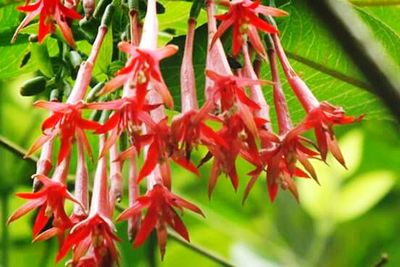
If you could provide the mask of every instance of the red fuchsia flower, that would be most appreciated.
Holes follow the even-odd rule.
[[[54,113],[42,123],[42,135],[31,147],[28,151],[26,157],[37,151],[43,144],[53,139],[58,135],[60,136],[61,143],[58,155],[58,164],[64,160],[70,153],[73,141],[76,139],[79,143],[82,143],[91,157],[92,154],[89,143],[85,134],[84,130],[96,130],[100,125],[96,122],[88,120],[82,118],[81,113],[81,109],[85,106],[81,101],[75,104],[39,101],[34,104],[37,107],[44,108],[52,111]]]
[[[148,85],[151,84],[157,92],[161,95],[166,106],[173,109],[173,101],[168,89],[162,77],[159,65],[159,62],[163,59],[173,55],[177,52],[178,47],[171,44],[159,49],[149,49],[136,47],[126,42],[121,42],[118,46],[120,50],[128,54],[129,58],[125,67],[118,71],[116,76],[112,80],[108,82],[100,93],[101,94],[112,92],[130,80],[134,81],[132,86],[136,88],[136,94],[139,101],[143,101],[148,89]]]
[[[67,43],[73,47],[75,46],[75,44],[71,30],[68,24],[68,19],[81,19],[81,15],[71,8],[65,6],[62,1],[58,0],[39,0],[34,3],[32,3],[28,0],[24,6],[19,6],[17,10],[28,13],[22,22],[18,27],[13,37],[13,41],[15,40],[19,32],[25,27],[39,14],[39,21],[38,40],[40,43],[43,41],[47,34],[55,32],[55,23],[58,25]]]
[[[270,143],[269,147],[262,150],[260,154],[261,161],[254,164],[259,167],[250,173],[251,178],[245,191],[244,200],[246,199],[255,181],[266,166],[267,184],[270,199],[273,203],[277,195],[279,187],[280,187],[284,190],[288,189],[292,193],[296,200],[298,200],[298,195],[296,186],[293,179],[294,177],[305,178],[309,178],[311,177],[318,182],[316,173],[309,160],[311,158],[317,158],[319,153],[315,152],[306,146],[312,142],[300,135],[304,130],[302,126],[290,130],[291,131],[280,137],[278,137],[266,132],[260,134],[262,139],[265,138],[268,140],[263,143]],[[305,168],[306,172],[296,166],[298,161]]]
[[[134,242],[134,246],[137,247],[143,244],[153,230],[156,229],[157,233],[158,243],[160,248],[161,256],[164,257],[167,238],[167,225],[171,226],[174,230],[186,240],[189,241],[189,234],[183,222],[179,216],[176,210],[177,209],[183,212],[183,209],[188,209],[204,217],[204,215],[200,209],[193,204],[170,192],[168,188],[160,184],[155,184],[152,189],[147,192],[145,196],[139,197],[133,205],[121,213],[117,220],[126,220],[141,213],[147,207],[147,211],[146,215],[142,221],[141,226]]]
[[[87,109],[102,110],[116,110],[105,123],[96,130],[96,133],[103,134],[110,132],[109,136],[103,150],[100,155],[101,156],[105,154],[116,142],[121,135],[126,129],[134,146],[137,151],[140,152],[142,146],[149,138],[149,136],[143,134],[142,128],[143,118],[148,116],[148,112],[160,106],[161,104],[149,105],[143,98],[140,102],[136,96],[136,95],[131,96],[127,95],[120,99],[102,103],[91,103],[87,104]]]
[[[36,175],[36,177],[43,185],[40,191],[32,193],[17,193],[18,197],[28,200],[28,202],[14,212],[9,218],[8,223],[11,223],[29,212],[35,209],[39,208],[39,212],[36,218],[33,229],[33,237],[36,238],[47,224],[52,217],[53,219],[53,226],[61,231],[52,231],[47,234],[52,236],[55,234],[61,233],[72,226],[72,224],[64,209],[64,201],[67,199],[82,206],[77,199],[73,195],[68,192],[65,184],[65,180],[68,174],[69,158],[66,158],[56,169],[52,179],[50,179],[43,175]],[[46,239],[48,238],[44,237],[42,238]]]
[[[199,175],[197,168],[191,162],[181,155],[173,155],[173,145],[171,141],[171,132],[168,123],[168,118],[166,117],[157,123],[154,122],[148,114],[147,119],[144,116],[144,123],[147,125],[149,139],[146,159],[138,175],[137,180],[138,184],[155,169],[159,163],[161,170],[161,176],[163,179],[164,186],[170,187],[170,173],[169,160],[170,158],[175,162],[192,173]],[[122,153],[121,158],[124,159],[133,152],[130,150]]]
[[[279,38],[278,34],[272,34],[272,38],[275,49],[283,67],[284,72],[289,84],[307,113],[306,119],[303,123],[303,125],[310,128],[314,128],[315,135],[317,140],[318,148],[322,158],[325,161],[329,149],[333,155],[345,168],[345,163],[337,143],[333,130],[333,126],[339,124],[349,124],[361,120],[364,116],[354,117],[346,116],[344,112],[343,108],[334,106],[326,102],[319,102],[306,84],[296,73],[291,66],[284,51]]]
[[[227,1],[222,1],[222,3],[228,6],[230,10],[224,14],[215,17],[222,22],[212,40],[212,46],[218,38],[220,38],[225,31],[232,26],[233,35],[232,40],[232,55],[237,56],[246,39],[245,36],[248,36],[250,42],[256,51],[262,56],[266,55],[265,50],[257,30],[260,30],[266,33],[277,33],[278,31],[275,27],[257,16],[261,14],[265,16],[285,16],[288,14],[282,10],[276,8],[260,5],[260,0],[253,1],[247,0],[238,0],[229,2]]]
[[[115,234],[115,228],[111,219],[111,212],[109,200],[109,193],[107,179],[107,160],[104,155],[99,160],[97,165],[93,189],[92,200],[88,217],[74,226],[71,230],[70,234],[67,236],[56,257],[57,262],[64,258],[70,249],[73,248],[73,253],[72,264],[82,264],[81,260],[91,259],[90,262],[94,260],[97,266],[113,266],[113,263],[118,262],[118,251],[115,242],[120,240]],[[105,143],[105,137],[100,135],[100,143],[99,147],[101,151]]]
[[[256,146],[255,138],[250,131],[245,125],[242,120],[238,115],[233,115],[227,119],[222,129],[216,133],[230,146],[225,146],[218,143],[205,143],[209,151],[205,157],[201,161],[200,166],[213,157],[214,159],[212,166],[208,188],[209,197],[210,197],[216,184],[217,180],[221,173],[225,173],[229,178],[235,190],[238,188],[239,181],[235,162],[239,155],[243,155],[246,160],[253,159],[253,160],[249,162],[258,161],[258,153]]]
[[[189,161],[192,149],[197,147],[200,144],[218,144],[227,148],[228,146],[224,139],[219,136],[213,129],[206,125],[206,120],[210,118],[209,113],[214,107],[214,105],[211,101],[207,101],[200,110],[192,110],[182,114],[175,116],[171,124],[172,145],[174,145],[174,149],[173,153],[179,157],[184,158]]]
[[[356,117],[346,116],[344,111],[342,107],[338,107],[334,106],[327,102],[320,102],[318,106],[314,108],[308,113],[307,117],[303,123],[304,123],[306,127],[314,128],[315,135],[317,140],[318,148],[321,154],[322,159],[325,161],[328,151],[329,150],[339,163],[340,163],[346,168],[344,159],[337,142],[333,129],[333,125],[339,125],[350,124],[362,120],[363,116]]]
[[[251,178],[246,188],[243,201],[246,199],[251,189],[261,173],[266,167],[267,179],[267,186],[270,198],[273,203],[278,193],[279,186],[284,190],[288,189],[298,201],[297,189],[293,177],[312,177],[318,182],[315,171],[308,158],[316,158],[319,154],[306,147],[313,143],[300,135],[309,129],[303,124],[293,128],[289,115],[286,100],[282,89],[275,57],[275,51],[271,48],[268,53],[273,82],[273,94],[279,129],[279,136],[272,133],[271,130],[264,127],[260,128],[260,133],[262,149],[260,152],[260,158],[252,161],[256,169],[250,173]],[[305,168],[306,172],[296,166],[298,161]]]
[[[210,96],[214,98],[214,102],[219,102],[221,107],[221,111],[227,113],[228,117],[231,114],[237,113],[241,118],[243,122],[253,135],[257,138],[258,134],[256,123],[256,120],[252,113],[261,107],[247,96],[243,88],[247,86],[264,84],[268,84],[268,81],[256,80],[228,75],[230,76],[223,76],[209,70],[206,70],[206,75],[214,81],[214,86],[208,89]]]

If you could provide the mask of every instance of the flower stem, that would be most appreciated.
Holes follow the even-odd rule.
[[[8,201],[9,194],[4,192],[1,196],[1,211],[2,217],[1,215],[2,235],[1,239],[2,241],[2,251],[1,266],[5,267],[9,267],[9,263],[8,256],[10,252],[9,249],[9,236],[8,227],[2,227],[7,225],[8,213],[9,213],[8,208],[9,210],[9,199]]]
[[[75,104],[81,101],[84,97],[86,93],[86,89],[87,89],[91,81],[93,68],[108,30],[107,25],[103,24],[99,27],[98,32],[91,51],[87,61],[82,63],[79,69],[76,81],[73,88],[71,93],[66,102],[70,104]]]
[[[212,0],[206,0],[206,6],[208,21],[208,42],[206,62],[206,69],[212,70],[222,75],[231,75],[233,74],[230,68],[224,49],[219,38],[211,48],[211,43],[215,34],[217,30],[217,25],[215,17],[215,8],[214,4]],[[206,89],[210,87],[213,83],[212,80],[206,77]],[[208,98],[207,93],[205,98]]]
[[[156,1],[154,0],[148,0],[147,2],[147,6],[146,15],[144,21],[143,30],[141,40],[139,46],[140,48],[153,49],[153,50],[157,48],[158,26],[158,21],[156,11]]]
[[[137,46],[138,46],[140,41],[140,36],[139,15],[139,1],[137,0],[128,0],[129,14],[130,22],[130,26],[131,44]]]
[[[121,163],[118,159],[118,151],[117,146],[115,143],[110,149],[110,180],[111,184],[110,193],[110,209],[112,212],[116,203],[116,202],[120,202],[122,195],[122,175],[121,171],[122,167]]]
[[[279,73],[276,60],[275,50],[271,46],[267,52],[270,65],[271,72],[273,83],[274,81],[273,87],[273,91],[275,110],[276,110],[279,130],[280,135],[284,135],[292,129],[292,123],[289,114],[287,104],[279,76]]]
[[[267,103],[262,91],[262,87],[259,85],[252,85],[251,87],[250,85],[251,96],[252,100],[257,103],[260,107],[260,110],[256,111],[256,115],[268,121],[268,122],[264,124],[266,129],[272,132],[272,127],[270,122],[269,107],[268,103]],[[254,80],[258,80],[257,74],[255,72],[253,68],[249,53],[247,44],[244,44],[242,49],[244,58],[246,76]]]
[[[181,112],[183,113],[187,112],[191,110],[198,109],[198,105],[196,91],[195,75],[194,71],[193,62],[193,46],[196,23],[196,19],[190,18],[188,21],[188,31],[186,36],[185,47],[181,69],[180,77],[181,81],[181,105],[182,109]]]
[[[76,172],[75,189],[75,196],[80,202],[85,209],[83,212],[81,205],[74,203],[74,214],[80,216],[85,214],[89,207],[88,206],[89,202],[88,197],[88,172],[85,159],[84,147],[82,142],[77,142],[78,154],[77,168]]]
[[[107,160],[105,155],[98,160],[95,175],[92,197],[89,216],[92,216],[98,214],[108,217],[110,216],[109,205],[108,187],[107,178]],[[105,135],[99,135],[99,154],[102,151],[105,144]]]
[[[130,207],[134,205],[138,196],[139,196],[139,188],[136,180],[137,176],[137,167],[136,160],[137,156],[136,153],[130,157],[129,160],[129,173],[128,178],[129,176],[128,183],[129,205]],[[138,224],[140,221],[140,216],[136,217],[133,217],[128,220],[128,236],[130,240],[133,240],[138,230]]]
[[[279,59],[281,63],[286,77],[292,89],[296,95],[305,110],[309,112],[314,108],[319,106],[319,102],[312,93],[308,86],[305,83],[295,72],[291,66],[281,44],[278,34],[271,34],[272,39],[275,50]]]
[[[71,153],[69,153],[64,159],[56,168],[53,174],[52,179],[54,181],[64,184],[66,183],[66,180],[68,175],[70,163],[71,155]]]

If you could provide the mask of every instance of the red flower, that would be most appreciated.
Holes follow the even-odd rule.
[[[142,134],[143,115],[147,117],[149,112],[162,104],[151,105],[146,103],[145,100],[139,102],[137,96],[132,97],[123,97],[122,99],[101,103],[93,103],[87,104],[87,108],[98,110],[115,110],[114,114],[109,118],[105,124],[99,127],[95,132],[99,134],[104,134],[111,131],[106,143],[100,155],[103,156],[117,140],[124,130],[127,130],[136,149],[139,152],[142,145],[146,138],[146,136]]]
[[[284,190],[288,189],[298,201],[298,195],[296,186],[293,180],[293,177],[309,178],[311,176],[314,180],[318,182],[315,171],[308,158],[315,158],[320,154],[308,148],[306,145],[313,144],[309,140],[301,136],[301,135],[307,128],[302,125],[300,125],[290,131],[281,138],[264,130],[262,130],[260,134],[264,147],[260,152],[260,159],[252,162],[256,167],[256,169],[249,173],[251,178],[245,190],[243,202],[246,199],[255,182],[258,178],[261,172],[266,168],[267,182],[267,186],[271,202],[275,200],[278,192],[279,186]],[[306,172],[296,166],[298,161],[305,168]]]
[[[178,48],[173,45],[168,45],[160,49],[153,50],[136,47],[126,42],[121,42],[118,49],[130,55],[125,67],[118,71],[117,76],[107,83],[100,94],[111,92],[118,88],[131,79],[132,79],[136,88],[136,93],[139,102],[143,100],[147,92],[149,83],[151,83],[157,91],[162,97],[165,105],[172,109],[173,105],[173,101],[168,89],[165,84],[160,71],[159,62],[163,59],[171,56],[177,52]]]
[[[322,158],[325,162],[328,150],[330,150],[333,156],[345,167],[345,163],[344,159],[337,142],[335,135],[333,131],[333,126],[339,124],[349,124],[361,120],[364,116],[354,117],[346,116],[344,112],[343,108],[334,106],[326,102],[321,102],[318,107],[316,107],[309,111],[306,119],[304,123],[305,127],[314,128],[315,134],[317,141],[318,147]]]
[[[168,125],[168,118],[166,117],[156,124],[148,114],[147,119],[143,121],[149,127],[148,135],[150,136],[149,145],[146,158],[141,170],[138,175],[137,180],[138,183],[145,177],[149,175],[155,168],[157,164],[160,164],[161,171],[161,175],[163,179],[165,186],[170,187],[170,180],[169,161],[170,155],[172,160],[181,166],[194,174],[199,175],[197,168],[187,159],[178,155],[173,155],[173,145],[171,141],[171,134],[170,129]],[[125,158],[127,154],[126,153],[122,153],[121,157]]]
[[[247,79],[247,78],[238,77],[231,75],[227,76],[223,76],[209,70],[206,70],[206,75],[214,81],[214,85],[208,89],[210,95],[215,102],[219,101],[221,105],[221,111],[228,114],[237,113],[239,115],[246,126],[254,136],[258,135],[256,120],[253,115],[253,111],[260,109],[259,105],[250,99],[246,94],[243,88],[247,86],[264,84],[268,84],[268,81]]]
[[[210,197],[215,186],[218,178],[221,172],[225,173],[230,179],[235,190],[237,190],[239,182],[235,163],[238,156],[245,151],[253,151],[251,152],[245,153],[244,157],[247,161],[250,158],[257,157],[258,153],[256,147],[255,138],[250,131],[245,125],[242,120],[238,115],[233,115],[232,117],[228,118],[221,130],[217,134],[230,146],[224,146],[218,143],[205,143],[210,152],[202,159],[200,166],[213,157],[215,158],[212,166],[208,188],[209,197]]]
[[[82,118],[81,114],[81,110],[83,107],[83,103],[73,104],[68,104],[53,102],[39,101],[34,104],[37,107],[48,109],[54,113],[42,123],[42,130],[43,134],[30,148],[26,156],[29,156],[39,149],[43,144],[52,139],[57,135],[60,135],[61,143],[60,149],[57,160],[58,164],[63,161],[70,152],[75,136],[77,141],[82,143],[91,157],[92,154],[90,145],[84,132],[84,130],[96,130],[100,125],[96,122],[88,120]]]
[[[58,0],[39,0],[31,5],[29,0],[27,0],[25,6],[19,6],[17,10],[24,12],[29,13],[18,27],[12,39],[15,40],[17,36],[17,34],[33,20],[33,18],[40,14],[39,19],[39,24],[38,41],[41,43],[49,32],[55,33],[55,22],[58,25],[64,37],[68,44],[74,47],[75,44],[71,30],[68,24],[68,19],[81,19],[81,15],[74,10],[65,6],[62,1]]]
[[[135,239],[134,244],[135,247],[142,245],[148,237],[153,229],[156,229],[157,233],[158,243],[160,248],[161,256],[164,257],[167,238],[167,225],[169,225],[180,235],[186,240],[189,241],[189,237],[188,232],[184,224],[174,208],[176,208],[181,211],[185,208],[204,216],[201,210],[193,204],[173,194],[164,186],[160,184],[155,184],[153,188],[144,196],[137,198],[135,204],[122,212],[118,218],[118,220],[126,220],[133,216],[140,214],[143,209],[148,208],[147,213],[141,224],[140,229]]]
[[[64,258],[70,249],[73,248],[73,254],[72,263],[79,264],[76,266],[88,266],[83,263],[91,263],[95,262],[95,265],[87,265],[90,266],[113,266],[113,263],[118,262],[119,254],[115,242],[120,240],[115,234],[114,224],[107,218],[97,213],[96,213],[73,227],[70,234],[66,238],[56,257],[57,262]],[[89,253],[89,257],[85,256]]]
[[[282,10],[271,7],[260,5],[260,0],[253,1],[247,0],[240,0],[229,2],[229,9],[227,13],[215,16],[217,19],[222,21],[217,31],[212,40],[211,47],[215,42],[229,27],[233,26],[232,49],[232,55],[237,56],[245,41],[244,35],[248,35],[251,44],[260,55],[266,55],[265,50],[257,30],[258,29],[266,33],[277,33],[278,31],[276,28],[264,20],[258,17],[258,14],[262,14],[266,16],[284,16],[288,14]]]
[[[64,230],[70,228],[72,224],[64,209],[64,202],[66,198],[76,203],[81,205],[77,199],[75,199],[73,195],[68,192],[66,187],[63,183],[49,179],[43,175],[37,175],[36,178],[44,185],[40,191],[33,193],[17,193],[18,197],[29,200],[29,201],[13,213],[9,218],[8,223],[13,222],[27,213],[37,208],[40,208],[38,215],[37,215],[33,229],[33,236],[36,237],[41,232],[53,215],[53,225],[58,229]]]
[[[184,154],[183,157],[190,161],[191,152],[193,148],[202,143],[217,143],[223,146],[228,147],[226,143],[213,129],[206,125],[205,120],[210,117],[209,115],[210,111],[215,107],[211,100],[206,102],[200,110],[192,110],[180,115],[175,116],[172,122],[171,127],[171,132],[174,148],[174,154]],[[181,147],[178,146],[181,144]]]

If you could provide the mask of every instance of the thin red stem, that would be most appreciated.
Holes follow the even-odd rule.
[[[284,135],[292,129],[292,123],[289,114],[287,104],[279,76],[279,73],[276,60],[275,50],[271,48],[268,51],[268,55],[270,66],[272,78],[273,82],[274,82],[273,87],[274,103],[277,116],[279,131],[280,135]]]
[[[75,195],[76,199],[80,201],[80,202],[86,210],[86,211],[82,210],[82,206],[74,203],[74,214],[79,215],[85,215],[88,208],[89,201],[88,184],[88,172],[85,159],[85,154],[84,147],[82,142],[77,142],[78,153],[77,168],[76,172],[75,189]]]
[[[188,22],[188,31],[186,36],[185,47],[181,69],[180,77],[181,81],[181,98],[182,114],[191,110],[198,109],[198,105],[196,91],[196,86],[194,69],[193,64],[193,46],[196,23],[196,19],[190,18]]]
[[[136,160],[137,156],[135,152],[135,155],[132,155],[129,159],[129,176],[128,183],[129,205],[130,207],[134,205],[138,196],[139,196],[139,188],[137,182],[137,169]],[[137,226],[138,220],[134,217],[128,220],[128,235],[132,240],[135,235],[138,229],[137,230],[138,224]]]
[[[272,131],[272,127],[270,121],[269,109],[270,109],[268,104],[266,101],[265,97],[264,97],[261,85],[254,85],[250,86],[251,97],[253,101],[257,103],[260,107],[260,109],[256,112],[256,116],[260,117],[268,121],[265,125],[266,129],[270,131]],[[247,77],[252,79],[254,80],[258,80],[259,78],[255,72],[253,68],[249,53],[247,44],[243,44],[243,52],[245,67],[244,69]]]
[[[132,10],[129,12],[130,18],[130,25],[131,43],[133,45],[138,46],[140,41],[140,34],[139,15],[137,10]]]
[[[98,160],[95,174],[92,197],[89,216],[93,216],[99,214],[108,217],[110,216],[109,203],[108,187],[107,174],[107,159],[105,155]],[[99,140],[99,154],[102,151],[105,144],[105,135],[100,135]]]
[[[313,109],[319,106],[319,102],[312,93],[308,86],[305,83],[295,72],[291,66],[281,44],[278,34],[271,34],[276,53],[282,65],[285,74],[291,87],[302,105],[307,112],[309,112]]]
[[[52,177],[52,180],[60,183],[65,184],[66,180],[68,175],[70,162],[71,154],[72,153],[69,153],[60,164],[56,167]]]
[[[92,72],[98,55],[103,42],[108,30],[107,26],[102,25],[99,28],[96,38],[89,56],[86,62],[83,62],[80,67],[78,73],[77,78],[71,93],[66,102],[70,104],[75,104],[83,100],[92,77]]]
[[[217,30],[217,25],[215,17],[215,8],[214,4],[212,0],[206,0],[206,5],[208,21],[208,42],[206,64],[206,69],[212,70],[222,75],[228,76],[229,75],[233,75],[228,62],[226,56],[224,49],[220,40],[218,39],[214,44],[211,49],[211,43],[215,34]],[[213,84],[212,80],[206,77],[206,90]],[[207,93],[205,98],[208,98]]]
[[[110,149],[110,180],[111,184],[110,193],[110,210],[113,211],[116,203],[120,201],[122,194],[122,175],[121,171],[122,169],[122,165],[120,161],[118,159],[119,153],[118,155],[118,150],[116,144],[114,144]]]

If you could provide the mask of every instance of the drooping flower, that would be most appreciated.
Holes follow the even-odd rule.
[[[64,258],[70,249],[73,249],[73,256],[72,260],[73,264],[81,262],[81,259],[86,261],[88,254],[91,263],[93,259],[97,266],[111,266],[118,261],[119,254],[115,242],[120,240],[115,233],[115,228],[110,217],[112,216],[110,207],[109,196],[107,170],[107,160],[105,155],[98,160],[96,170],[92,198],[89,215],[86,219],[76,224],[71,230],[70,234],[67,236],[56,257],[57,262]],[[105,142],[105,136],[101,134],[100,138],[99,151],[103,149]]]
[[[123,131],[127,131],[132,142],[139,153],[148,136],[144,135],[142,129],[143,117],[148,117],[147,113],[161,105],[161,104],[149,105],[143,98],[140,102],[136,96],[128,96],[120,99],[101,103],[91,103],[87,104],[87,109],[102,110],[116,110],[105,123],[96,130],[96,133],[103,134],[110,132],[110,134],[104,147],[100,155],[104,155],[119,138]]]
[[[200,110],[192,110],[182,114],[175,116],[171,124],[171,131],[172,143],[174,147],[173,154],[190,160],[191,150],[201,144],[214,144],[216,143],[222,146],[228,147],[228,146],[224,139],[219,136],[213,129],[206,124],[206,120],[210,117],[209,114],[214,107],[213,101],[207,101]]]
[[[262,56],[266,55],[265,50],[257,30],[260,30],[266,33],[277,33],[278,31],[274,26],[259,17],[258,14],[262,14],[266,16],[285,16],[288,14],[282,10],[276,8],[260,5],[260,0],[253,1],[249,0],[240,0],[234,1],[228,3],[229,10],[225,13],[221,15],[217,15],[216,18],[222,22],[212,40],[212,46],[218,38],[220,38],[225,31],[232,26],[232,30],[233,34],[232,39],[232,53],[235,57],[242,47],[246,39],[244,36],[248,36],[250,42],[256,51]],[[222,1],[223,4],[227,2]]]
[[[228,146],[221,145],[220,143],[205,143],[209,151],[206,156],[202,160],[200,165],[204,164],[207,161],[214,157],[209,181],[208,190],[209,197],[210,197],[216,184],[217,180],[221,173],[225,173],[229,178],[235,190],[237,190],[239,182],[236,166],[236,158],[243,153],[244,159],[248,160],[250,158],[258,158],[258,153],[256,147],[255,139],[250,130],[246,127],[241,118],[241,117],[236,114],[228,118],[221,129],[217,133],[225,142]],[[249,162],[256,161],[257,160],[253,160]],[[242,152],[247,151],[247,153]]]
[[[325,162],[328,151],[329,150],[339,163],[345,166],[345,162],[342,154],[338,145],[333,129],[333,125],[339,125],[350,124],[361,120],[364,116],[354,117],[345,115],[343,108],[334,106],[329,103],[324,101],[325,102],[320,102],[319,106],[314,108],[310,110],[304,122],[306,126],[314,129],[319,151],[320,151],[322,158]]]
[[[57,262],[64,258],[70,249],[74,247],[72,262],[74,263],[81,262],[82,258],[85,260],[85,255],[93,249],[93,257],[90,261],[95,261],[96,265],[94,266],[112,266],[113,263],[118,261],[118,251],[115,242],[120,240],[115,234],[115,230],[112,222],[107,218],[98,214],[89,217],[76,225],[72,228],[71,233],[66,238],[56,258]]]
[[[173,145],[171,141],[171,131],[168,125],[168,118],[166,117],[158,122],[159,123],[155,123],[148,115],[146,120],[144,122],[148,128],[148,135],[150,136],[149,145],[145,162],[143,164],[142,168],[137,177],[137,182],[140,182],[142,179],[150,174],[159,163],[161,168],[161,173],[165,186],[170,187],[170,181],[169,160],[170,158],[175,162],[184,168],[193,173],[197,175],[199,174],[197,168],[185,157],[178,154],[173,155]]]
[[[69,154],[71,150],[72,144],[75,139],[79,142],[83,144],[90,156],[92,155],[91,148],[84,131],[87,130],[96,130],[101,125],[96,122],[88,120],[82,118],[81,114],[81,110],[84,106],[84,104],[80,102],[76,104],[61,103],[53,102],[39,101],[34,104],[37,107],[44,108],[53,111],[53,114],[44,121],[42,125],[42,135],[31,147],[25,156],[29,156],[39,149],[43,144],[59,135],[61,142],[60,149],[58,155],[58,164],[64,160]]]
[[[176,209],[183,211],[183,208],[204,216],[201,210],[193,204],[170,192],[168,188],[160,184],[155,184],[152,189],[147,192],[145,196],[137,198],[135,204],[130,207],[120,214],[117,220],[126,220],[133,216],[141,213],[147,207],[147,211],[146,215],[142,221],[141,226],[134,242],[134,246],[137,247],[143,244],[150,234],[153,229],[156,229],[157,233],[158,242],[162,258],[165,253],[165,249],[167,240],[167,225],[171,226],[174,230],[186,240],[189,241],[189,234],[183,222],[177,213]]]
[[[333,131],[333,126],[339,124],[348,124],[362,120],[363,116],[355,117],[346,116],[342,107],[336,107],[325,101],[320,102],[313,94],[309,87],[307,85],[296,73],[290,64],[288,59],[284,51],[278,35],[272,34],[273,43],[279,59],[281,63],[286,77],[290,86],[301,104],[307,113],[307,117],[303,123],[303,125],[310,128],[314,128],[315,135],[317,140],[318,148],[322,158],[325,161],[329,149],[333,156],[345,167],[345,162],[338,146],[335,135]]]
[[[63,35],[68,44],[74,47],[75,43],[73,37],[70,27],[68,24],[68,19],[81,19],[81,15],[71,8],[66,7],[61,0],[38,0],[34,3],[30,3],[30,1],[26,1],[26,4],[23,6],[19,6],[17,10],[28,13],[24,19],[18,27],[12,39],[15,40],[19,32],[24,28],[39,14],[39,23],[38,38],[39,44],[43,41],[47,34],[55,32],[55,24],[57,24]]]
[[[67,199],[82,206],[78,200],[73,195],[68,192],[65,184],[64,183],[68,173],[69,159],[66,159],[58,166],[52,180],[43,175],[36,175],[36,177],[43,185],[40,191],[32,193],[17,193],[18,197],[28,200],[28,202],[14,212],[9,218],[8,223],[11,223],[29,212],[35,209],[39,208],[39,212],[36,218],[33,229],[33,238],[37,237],[47,224],[52,217],[53,219],[53,226],[59,229],[64,230],[69,228],[72,226],[72,222],[66,213],[64,207],[65,200]],[[85,211],[84,207],[81,208]]]
[[[260,109],[259,105],[249,98],[244,91],[244,87],[253,85],[268,84],[270,83],[268,81],[248,79],[248,78],[237,77],[232,75],[227,76],[223,76],[209,70],[206,70],[206,75],[214,81],[214,85],[208,89],[210,97],[216,102],[220,103],[222,113],[226,112],[228,116],[236,113],[239,115],[246,126],[254,136],[258,135],[257,131],[256,120],[253,114],[254,111]]]
[[[100,93],[102,94],[114,91],[115,90],[131,79],[136,90],[136,94],[139,101],[143,101],[148,89],[148,85],[151,83],[154,88],[162,97],[165,105],[172,109],[173,105],[173,101],[169,91],[162,77],[159,65],[159,62],[163,59],[174,55],[179,48],[173,45],[168,45],[162,48],[153,50],[149,49],[136,47],[126,42],[121,42],[118,46],[120,50],[128,54],[129,58],[124,68],[118,71],[116,76],[112,80],[108,82]]]

